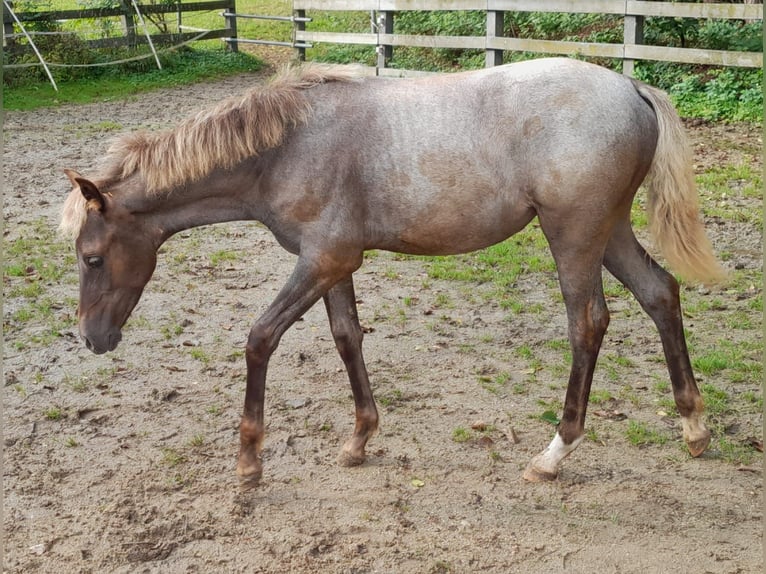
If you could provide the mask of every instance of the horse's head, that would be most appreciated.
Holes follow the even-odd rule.
[[[91,181],[68,169],[67,174],[75,189],[67,205],[72,212],[75,208],[79,213],[79,232],[75,241],[80,283],[78,314],[80,334],[88,348],[96,354],[101,354],[115,349],[122,337],[121,330],[138,301],[155,268],[158,244],[154,236],[139,219],[109,193],[104,193]]]

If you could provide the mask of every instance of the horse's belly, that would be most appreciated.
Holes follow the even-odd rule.
[[[535,212],[524,190],[526,186],[518,160],[511,162],[501,145],[469,153],[472,145],[469,138],[464,141],[450,141],[450,148],[422,151],[403,158],[391,158],[388,162],[368,163],[375,166],[375,173],[367,178],[368,198],[368,215],[383,242],[376,247],[407,253],[439,255],[470,252],[500,242],[523,228],[534,217]],[[418,148],[401,144],[399,148]]]
[[[398,228],[397,233],[388,237],[387,244],[380,247],[405,253],[428,255],[442,255],[462,253],[478,250],[502,241],[525,227],[536,214],[531,207],[520,205],[516,208],[500,205],[469,209],[453,204],[442,204],[427,211],[421,212],[415,217],[403,217],[404,225]],[[395,225],[389,229],[397,229]]]

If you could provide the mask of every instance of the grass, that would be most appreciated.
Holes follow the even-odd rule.
[[[455,256],[445,256],[421,258],[424,262],[429,278],[436,279],[477,283],[490,283],[498,288],[497,294],[501,304],[505,297],[504,292],[517,281],[522,274],[555,271],[555,265],[552,258],[547,251],[547,242],[539,229],[533,225],[505,241],[471,254]]]
[[[64,332],[75,325],[74,309],[77,303],[73,297],[53,298],[48,292],[49,286],[76,281],[71,271],[75,268],[73,249],[58,238],[55,228],[46,219],[38,218],[28,222],[20,223],[13,228],[13,234],[5,238],[3,244],[3,291],[5,308],[3,328],[16,350],[26,350],[48,346]]]
[[[210,414],[214,416],[219,416],[223,413],[224,409],[221,405],[212,405],[205,410]]]
[[[456,427],[452,433],[452,440],[457,443],[464,443],[469,441],[472,437],[472,432],[464,427]]]
[[[183,51],[170,57],[166,57],[166,66],[163,70],[153,69],[130,73],[109,72],[94,78],[86,78],[59,83],[57,93],[50,84],[39,82],[12,87],[3,87],[3,107],[7,110],[23,111],[69,103],[88,103],[98,101],[108,101],[121,99],[155,89],[182,86],[205,80],[211,80],[238,73],[257,71],[262,65],[260,61],[244,53],[231,54],[222,48],[214,49],[202,49],[196,48]]]
[[[175,449],[168,447],[162,449],[162,463],[167,466],[173,468],[178,466],[186,462],[186,457]]]
[[[194,359],[204,364],[208,364],[211,360],[209,354],[204,350],[200,348],[192,348],[189,352],[190,356]]]
[[[508,385],[511,379],[511,375],[505,371],[491,376],[483,375],[479,376],[478,380],[481,387],[492,394],[497,394]]]
[[[668,436],[658,430],[651,428],[645,423],[633,420],[630,420],[625,433],[628,441],[632,446],[664,445],[668,440]]]
[[[27,110],[69,103],[84,103],[122,99],[154,89],[186,85],[205,80],[211,80],[234,74],[259,70],[263,63],[243,49],[236,53],[230,52],[222,40],[197,41],[189,47],[176,50],[161,51],[160,60],[164,69],[158,69],[150,51],[145,47],[133,52],[100,53],[83,52],[81,45],[54,45],[47,53],[59,51],[66,54],[64,61],[70,64],[86,63],[95,59],[103,63],[141,55],[145,59],[118,66],[89,67],[86,74],[80,69],[53,67],[52,71],[59,89],[55,91],[40,68],[18,70],[4,69],[3,107],[7,110]],[[272,21],[240,20],[238,26],[240,37],[290,40],[291,25]],[[291,3],[284,0],[241,0],[237,5],[237,11],[246,14],[291,14]],[[114,35],[119,24],[119,20],[95,20],[69,21],[62,26],[65,31],[80,31],[80,36],[85,37],[85,29],[102,28],[97,36],[108,37]],[[185,13],[183,24],[204,29],[217,29],[224,25],[219,11]],[[82,6],[77,0],[48,0],[43,7],[54,9],[76,9]],[[170,29],[174,29],[175,15],[168,15],[173,22]],[[49,61],[62,61],[54,55],[49,57]],[[114,127],[104,124],[104,128]]]
[[[210,254],[209,257],[211,265],[215,266],[219,266],[226,263],[230,263],[235,262],[241,259],[241,254],[235,251],[227,250],[219,250]]]
[[[692,361],[692,365],[696,371],[708,376],[713,376],[725,373],[730,373],[729,377],[737,380],[754,381],[759,380],[763,369],[760,352],[761,346],[759,342],[744,343],[735,343],[731,341],[724,340],[715,342],[713,347],[702,349],[696,349]]]
[[[610,391],[605,389],[592,389],[589,397],[589,401],[591,404],[598,405],[608,402],[613,399],[613,397]]]
[[[204,445],[206,441],[204,435],[200,434],[195,434],[190,440],[189,442],[190,446],[195,447],[200,447]]]
[[[44,417],[48,420],[53,421],[57,421],[62,420],[65,416],[64,412],[60,407],[54,406],[46,409],[43,413]]]
[[[741,465],[745,466],[751,464],[762,457],[752,446],[744,444],[740,441],[734,440],[730,437],[726,436],[720,436],[712,442],[711,446],[713,451],[724,461],[731,464]]]
[[[397,406],[395,405],[401,404],[404,399],[404,395],[402,391],[398,389],[394,389],[390,391],[382,394],[377,397],[377,402],[382,406],[387,408],[391,408]]]
[[[82,393],[87,391],[89,387],[88,378],[84,376],[82,376],[75,379],[68,378],[68,387],[74,392],[78,393]]]
[[[180,335],[184,332],[184,327],[180,324],[174,323],[171,325],[163,325],[160,330],[165,340],[169,340]]]

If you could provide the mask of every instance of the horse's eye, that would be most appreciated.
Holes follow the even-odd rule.
[[[90,256],[85,258],[86,265],[91,268],[100,268],[103,264],[103,257],[99,256]]]

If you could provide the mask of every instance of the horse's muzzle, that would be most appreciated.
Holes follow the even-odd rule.
[[[80,335],[84,341],[87,348],[95,354],[99,355],[115,349],[118,345],[122,338],[121,332],[119,332],[108,334],[105,341],[97,341],[84,335]]]

